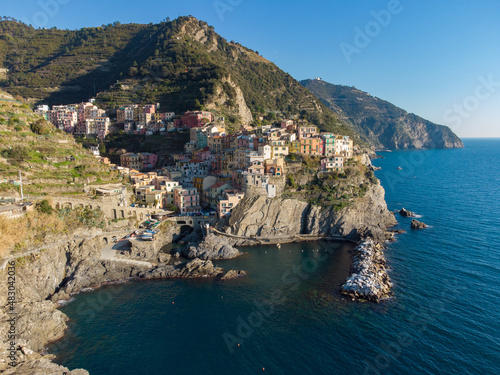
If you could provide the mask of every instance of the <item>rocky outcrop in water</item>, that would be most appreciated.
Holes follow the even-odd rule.
[[[399,212],[400,215],[404,217],[415,217],[415,213],[411,212],[412,211],[407,210],[404,208],[402,208]]]
[[[227,280],[234,279],[239,277],[246,276],[246,271],[240,270],[229,270],[226,274],[221,277],[221,280]]]
[[[362,299],[377,302],[387,298],[391,295],[391,289],[392,285],[388,276],[385,264],[386,264],[383,251],[383,246],[369,238],[352,250],[353,254],[353,262],[351,268],[351,275],[341,287],[341,293],[353,299]]]
[[[226,238],[212,234],[208,234],[203,240],[195,246],[191,246],[185,247],[182,251],[183,256],[190,259],[196,258],[205,259],[231,259],[241,255],[241,252],[231,245]]]
[[[186,262],[182,262],[172,265],[162,264],[152,269],[139,273],[139,277],[144,279],[163,278],[187,278],[210,277],[216,277],[222,275],[224,271],[219,267],[215,267],[210,260],[193,259],[193,260]]]
[[[413,219],[411,223],[411,229],[424,229],[428,227],[425,223],[418,221],[414,219]]]

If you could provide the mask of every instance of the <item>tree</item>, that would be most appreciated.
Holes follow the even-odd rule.
[[[204,107],[203,106],[198,99],[195,100],[195,104],[194,106],[196,110],[203,110]]]
[[[99,151],[100,155],[104,155],[106,152],[106,147],[104,143],[101,143],[99,146]]]
[[[129,70],[129,76],[132,77],[136,75],[137,75],[138,71],[139,70],[135,67],[131,67]]]
[[[34,133],[41,135],[49,134],[51,132],[52,128],[50,124],[50,123],[43,119],[40,119],[30,125],[31,131]]]

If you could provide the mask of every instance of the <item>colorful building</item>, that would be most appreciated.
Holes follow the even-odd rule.
[[[319,137],[304,137],[300,138],[300,153],[310,155],[323,155],[322,143],[322,139]]]
[[[324,155],[328,157],[335,155],[335,143],[336,135],[332,133],[323,133],[319,135],[323,140],[324,144],[323,151],[324,151]]]
[[[336,171],[340,173],[344,173],[344,167],[343,165],[344,159],[343,157],[339,155],[335,155],[335,156],[325,158],[321,160],[321,169],[324,171]]]
[[[201,210],[200,201],[198,190],[194,187],[189,187],[183,188],[182,187],[174,189],[174,202],[175,206],[179,209],[179,213],[197,212]]]
[[[229,217],[232,211],[239,203],[244,197],[244,195],[241,191],[237,190],[227,190],[223,193],[223,197],[218,201],[217,210],[218,218]]]

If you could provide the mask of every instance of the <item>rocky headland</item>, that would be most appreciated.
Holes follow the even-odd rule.
[[[229,236],[229,241],[239,246],[253,245],[260,243],[290,242],[301,235],[305,238],[315,238],[314,235],[335,239],[345,239],[355,242],[359,245],[352,251],[353,264],[351,270],[351,275],[341,287],[341,293],[353,299],[360,299],[378,302],[391,296],[391,283],[385,264],[384,243],[394,238],[394,232],[388,229],[397,223],[393,213],[388,210],[384,197],[386,191],[378,184],[371,184],[363,198],[357,198],[348,206],[340,210],[331,207],[315,206],[299,199],[268,198],[264,196],[244,198],[233,212],[229,220],[218,228]]]
[[[259,196],[244,198],[234,210],[226,225],[218,228],[227,234],[235,236],[232,241],[238,246],[252,245],[256,243],[251,238],[263,238],[279,240],[301,234],[308,235],[326,235],[334,237],[340,237],[355,241],[370,237],[382,243],[391,236],[387,232],[388,228],[396,224],[394,216],[387,208],[384,198],[385,191],[381,185],[372,183],[363,198],[356,199],[348,206],[340,210],[330,207],[312,205],[303,200],[297,199],[269,198],[265,196]],[[243,237],[248,239],[239,239],[235,237]]]
[[[181,253],[185,258],[192,259],[197,258],[206,260],[208,259],[212,260],[221,259],[231,259],[241,255],[241,252],[237,249],[233,247],[225,237],[215,235],[212,233],[205,237],[202,241],[195,244],[186,246],[182,249]]]

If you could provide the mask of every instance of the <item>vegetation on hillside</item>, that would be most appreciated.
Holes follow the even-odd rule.
[[[93,183],[119,181],[119,177],[116,172],[110,172],[108,167],[98,162],[87,149],[76,143],[72,136],[57,129],[49,122],[45,121],[42,117],[35,115],[27,104],[9,99],[7,95],[3,94],[3,99],[0,99],[0,179],[13,180],[18,180],[20,170],[24,181],[24,193],[32,195],[46,195],[57,192],[82,192],[84,183]],[[1,189],[4,193],[8,190],[14,192],[20,190],[13,185],[3,183]]]
[[[84,228],[95,227],[104,228],[106,224],[101,210],[85,208],[54,210],[51,205],[49,200],[42,200],[36,204],[35,208],[20,218],[11,219],[0,215],[0,231],[2,238],[0,242],[0,258],[19,251],[29,246],[43,245],[46,241],[53,241],[55,236],[70,235],[78,228]]]
[[[6,79],[0,82],[8,92],[49,104],[64,104],[86,100],[97,92],[100,104],[110,109],[125,103],[161,103],[161,110],[170,110],[179,113],[187,110],[208,107],[226,117],[228,123],[240,122],[237,89],[241,89],[243,96],[255,119],[261,116],[269,118],[298,116],[306,119],[325,130],[354,136],[352,129],[342,123],[337,116],[294,79],[257,53],[237,43],[227,41],[216,33],[212,27],[192,17],[182,17],[173,21],[147,25],[131,24],[116,24],[73,31],[52,29],[48,30],[38,30],[23,24],[10,21],[0,22],[0,66],[9,69]]]
[[[371,170],[365,165],[359,162],[356,158],[345,163],[344,173],[332,172],[324,172],[320,171],[320,158],[306,155],[292,155],[292,164],[286,180],[285,191],[283,197],[300,199],[309,202],[310,204],[325,207],[332,207],[337,210],[347,207],[354,199],[363,198],[368,189],[370,184],[378,184],[378,181]]]

